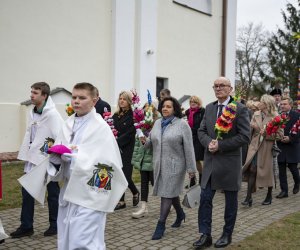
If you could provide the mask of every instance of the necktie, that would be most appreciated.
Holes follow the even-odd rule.
[[[222,113],[224,105],[218,105],[218,119],[222,114]]]

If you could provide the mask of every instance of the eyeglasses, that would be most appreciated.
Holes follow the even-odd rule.
[[[214,89],[219,89],[217,88],[221,89],[224,89],[226,87],[230,87],[230,85],[222,84],[216,84],[211,87]]]

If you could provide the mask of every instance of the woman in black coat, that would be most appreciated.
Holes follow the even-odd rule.
[[[201,161],[203,161],[204,155],[204,148],[201,144],[199,140],[197,132],[200,126],[200,124],[204,116],[205,110],[202,106],[202,103],[199,97],[195,96],[191,96],[190,101],[190,107],[185,113],[189,126],[191,127],[193,139],[193,143],[196,161],[197,169],[199,173],[199,184],[201,180],[202,169],[202,165]],[[192,186],[196,184],[196,177],[190,179],[190,186]]]
[[[133,207],[137,206],[139,202],[139,192],[132,180],[132,175],[133,167],[131,163],[132,156],[134,148],[135,140],[135,136],[136,130],[134,126],[133,115],[131,108],[132,100],[132,96],[130,92],[123,91],[119,95],[118,104],[118,108],[117,112],[113,115],[114,127],[119,132],[116,139],[120,150],[122,161],[123,167],[122,169],[128,183],[128,186],[133,195]],[[122,209],[126,207],[125,198],[125,192],[114,210]]]

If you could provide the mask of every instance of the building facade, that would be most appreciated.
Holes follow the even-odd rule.
[[[0,70],[0,111],[3,118],[0,127],[0,152],[17,151],[24,133],[26,118],[26,110],[21,103],[29,97],[31,84],[40,81],[47,81],[52,88],[62,87],[70,91],[75,83],[86,81],[92,83],[99,88],[100,96],[114,106],[117,102],[119,92],[135,88],[141,96],[142,101],[146,101],[146,92],[148,88],[154,97],[161,88],[169,88],[174,96],[179,98],[185,95],[197,95],[203,99],[204,105],[214,99],[212,88],[213,79],[223,74],[234,82],[235,34],[236,26],[236,0],[173,0],[58,0],[54,1],[48,0],[0,0]],[[71,101],[66,98],[66,103]]]

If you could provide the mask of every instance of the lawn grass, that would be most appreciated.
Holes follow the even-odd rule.
[[[135,184],[140,183],[141,180],[140,175],[140,171],[136,169],[133,168],[132,179]]]
[[[23,175],[24,163],[22,162],[18,162],[16,163],[7,163],[2,165],[3,193],[3,197],[1,201],[0,202],[0,211],[7,209],[19,207],[21,207],[22,199],[21,190],[21,186],[17,180],[19,178]],[[133,178],[134,183],[140,183],[140,173],[137,169],[133,169],[132,180]]]
[[[243,249],[247,249],[251,250],[255,249],[270,250],[280,249],[287,250],[285,249],[292,250],[300,249],[300,212],[296,212],[298,213],[291,214],[278,221],[274,222],[264,229],[248,237],[244,240],[238,243],[234,244],[227,248],[231,250]]]
[[[24,163],[22,162],[17,162],[19,163],[2,164],[2,169],[3,191],[3,197],[1,201],[0,202],[0,211],[3,210],[11,208],[21,207],[22,196],[21,193],[21,186],[17,180],[17,179],[23,175],[24,171]]]

